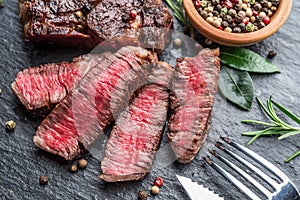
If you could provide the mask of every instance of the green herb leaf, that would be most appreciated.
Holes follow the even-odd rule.
[[[280,72],[280,69],[276,66],[272,64],[264,58],[258,54],[248,49],[243,48],[223,47],[221,50],[220,56],[221,62],[228,65],[233,68],[250,72],[263,73],[269,73]]]
[[[299,124],[300,124],[300,118],[296,116],[296,115],[286,108],[277,103],[272,100],[272,103],[280,110],[294,121]]]
[[[270,127],[263,130],[258,131],[246,132],[242,133],[243,136],[252,136],[252,139],[246,144],[249,145],[255,141],[258,137],[263,136],[280,135],[277,140],[281,140],[294,135],[300,134],[300,127],[293,127],[290,125],[284,122],[279,118],[274,109],[273,106],[274,105],[293,120],[298,123],[300,118],[298,117],[286,108],[283,106],[279,104],[272,101],[272,97],[271,95],[268,101],[267,99],[267,107],[265,107],[258,97],[257,100],[259,105],[267,115],[272,123],[269,123],[256,120],[244,120],[241,122],[246,123],[252,123],[262,125],[268,127]],[[293,159],[297,156],[300,155],[300,150],[294,154],[286,160],[284,162],[288,162]]]
[[[300,130],[294,130],[296,131],[291,131],[287,133],[284,134],[277,139],[280,140],[281,140],[291,136],[296,135],[300,133]]]
[[[294,154],[286,160],[285,159],[285,163],[287,163],[299,155],[300,155],[300,150]]]
[[[219,89],[222,94],[230,101],[242,108],[248,110],[250,110],[252,105],[254,94],[253,83],[251,78],[248,72],[244,71],[240,71],[228,68],[226,66],[222,66],[221,68],[219,80]]]
[[[169,6],[172,10],[174,15],[182,24],[186,26],[188,25],[188,21],[185,19],[184,8],[183,10],[182,0],[177,0],[176,2],[172,0],[165,0]]]

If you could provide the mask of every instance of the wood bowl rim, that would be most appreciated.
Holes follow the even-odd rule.
[[[214,27],[210,24],[205,21],[200,15],[194,6],[193,0],[183,0],[183,5],[187,14],[193,25],[202,35],[211,40],[215,42],[223,45],[232,46],[247,46],[261,41],[272,35],[279,30],[279,29],[285,22],[289,16],[292,8],[292,0],[285,0],[284,2],[280,2],[280,4],[275,14],[271,17],[271,21],[268,25],[263,28],[253,32],[249,33],[229,33],[218,29]]]

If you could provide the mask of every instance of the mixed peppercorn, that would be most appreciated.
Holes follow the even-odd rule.
[[[224,31],[229,32],[239,33],[252,32],[260,29],[266,26],[271,22],[271,18],[276,11],[280,3],[280,0],[194,0],[195,7],[199,13],[208,23],[217,28]]]

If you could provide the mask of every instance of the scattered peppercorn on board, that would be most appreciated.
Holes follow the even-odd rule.
[[[75,162],[69,162],[40,150],[33,144],[32,138],[41,120],[28,116],[11,89],[11,85],[18,72],[30,66],[65,60],[70,60],[74,57],[87,52],[83,50],[42,44],[25,43],[22,37],[22,28],[18,14],[18,0],[6,0],[4,7],[0,8],[1,21],[0,26],[0,119],[1,128],[0,135],[0,199],[89,199],[123,199],[137,199],[139,191],[148,191],[148,199],[179,199],[184,200],[189,199],[176,179],[175,174],[180,174],[193,179],[224,196],[226,200],[237,200],[243,197],[240,192],[212,169],[205,164],[201,157],[206,153],[207,148],[212,147],[213,141],[218,139],[219,135],[227,136],[244,145],[249,138],[241,136],[242,132],[253,130],[253,127],[240,123],[241,119],[263,117],[257,104],[254,104],[252,110],[248,112],[240,110],[225,100],[221,95],[217,95],[213,113],[212,126],[209,138],[198,156],[191,163],[184,165],[175,162],[161,169],[152,170],[144,180],[111,184],[107,184],[99,179],[100,169],[100,162],[91,155],[85,155],[84,157],[88,163],[83,170],[79,166],[76,172],[71,172],[69,168]],[[255,87],[255,95],[262,99],[267,99],[271,93],[274,99],[290,109],[298,115],[300,114],[299,98],[300,90],[300,73],[298,61],[300,45],[300,39],[296,37],[300,30],[299,11],[300,1],[293,1],[293,8],[290,17],[282,28],[270,38],[250,48],[261,55],[267,57],[270,50],[275,50],[277,54],[271,61],[281,68],[281,73],[268,76],[257,75],[253,76]],[[284,171],[300,189],[299,173],[300,169],[300,157],[287,164],[283,162],[286,158],[297,150],[300,144],[299,136],[278,142],[275,138],[262,138],[253,143],[249,148],[262,155]],[[156,196],[150,192],[156,177],[162,177],[163,185]],[[10,131],[6,129],[5,123],[11,120],[16,123],[14,129]],[[175,30],[183,30],[180,24],[175,22]],[[197,34],[204,47],[205,38]],[[165,137],[163,143],[167,141]]]

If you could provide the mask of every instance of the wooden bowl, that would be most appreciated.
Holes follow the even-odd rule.
[[[183,0],[183,5],[190,20],[194,26],[202,35],[211,40],[219,44],[230,46],[248,46],[259,42],[265,39],[275,33],[284,23],[287,19],[290,13],[292,5],[292,0],[285,0],[281,2],[275,14],[271,17],[271,21],[268,25],[263,28],[253,32],[247,33],[231,33],[220,30],[214,27],[203,19],[197,11],[193,4],[193,0]]]

